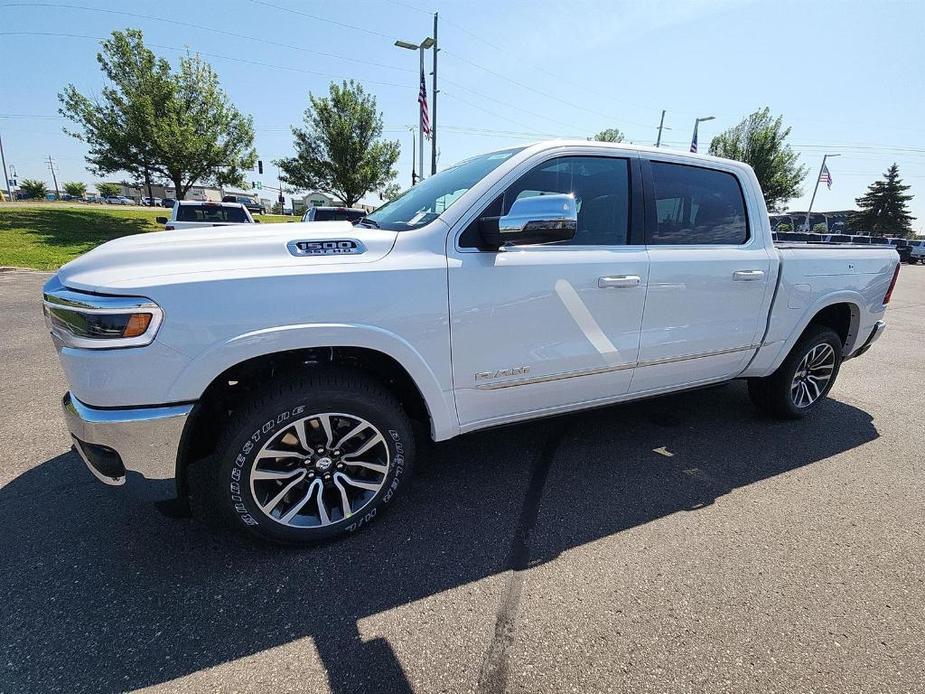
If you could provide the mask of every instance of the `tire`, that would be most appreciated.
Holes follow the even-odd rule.
[[[842,361],[843,345],[839,336],[830,328],[820,325],[811,325],[806,331],[777,370],[768,377],[749,379],[748,390],[751,401],[761,411],[781,419],[798,419],[805,416],[819,405],[828,394],[837,377]]]
[[[410,476],[415,449],[411,425],[398,400],[375,380],[353,371],[322,371],[275,384],[231,417],[212,458],[196,463],[189,473],[193,514],[213,525],[236,528],[265,541],[286,544],[314,544],[350,534],[370,524],[394,499],[403,482]]]

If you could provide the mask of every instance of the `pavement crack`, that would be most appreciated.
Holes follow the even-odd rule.
[[[531,536],[537,520],[544,489],[556,453],[567,431],[565,425],[557,425],[547,438],[534,464],[515,531],[506,567],[510,573],[496,619],[494,635],[481,667],[477,691],[484,693],[495,693],[504,691],[508,678],[510,663],[509,649],[513,641],[520,608],[520,602],[526,571],[529,567]]]

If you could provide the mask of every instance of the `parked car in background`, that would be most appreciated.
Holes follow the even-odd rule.
[[[83,201],[89,204],[103,204],[104,202],[103,198],[97,194],[91,194],[89,193],[84,196]]]
[[[161,202],[161,206],[168,208],[172,208],[176,202],[176,198],[164,198]]]
[[[911,255],[911,248],[907,239],[895,238],[889,238],[888,240],[890,245],[894,247],[899,255],[901,262],[908,263]]]
[[[243,205],[253,214],[266,214],[266,208],[252,198],[247,196],[231,195],[227,195],[222,198],[222,202],[236,202]]]
[[[128,236],[107,242],[61,268],[44,287],[46,317],[72,390],[63,399],[64,415],[78,453],[93,474],[108,485],[170,479],[149,489],[191,499],[194,512],[275,542],[305,543],[343,536],[365,527],[395,499],[415,465],[415,429],[437,441],[501,425],[744,378],[755,407],[780,418],[800,419],[825,400],[844,360],[863,355],[883,333],[885,313],[900,267],[893,248],[782,242],[774,247],[762,193],[753,169],[739,162],[658,149],[585,141],[553,141],[476,156],[428,178],[353,225],[346,221],[233,227],[213,233],[195,230]],[[204,216],[199,225],[249,213],[241,204],[179,202],[176,219]],[[807,429],[823,437],[832,421],[832,408]],[[779,428],[769,437],[792,435]]]
[[[910,254],[909,263],[914,264],[925,263],[925,240],[917,240],[909,240]]]
[[[807,232],[777,232],[777,241],[796,242],[803,242],[805,243],[810,241],[813,235]]]
[[[368,214],[365,210],[354,208],[319,206],[308,208],[301,218],[301,222],[340,221],[348,221],[352,223],[361,219]]]
[[[162,200],[158,197],[143,197],[141,200],[141,204],[144,206],[155,207],[161,206]]]
[[[108,196],[104,199],[107,204],[122,205],[134,205],[135,201],[131,199],[124,196]]]
[[[165,224],[165,230],[186,229],[201,227],[213,227],[255,223],[246,207],[239,203],[222,202],[182,201],[177,201],[174,206],[170,217],[157,217],[156,222]]]

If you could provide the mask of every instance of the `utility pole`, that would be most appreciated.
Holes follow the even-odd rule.
[[[438,92],[437,85],[437,55],[439,50],[437,41],[438,23],[438,13],[435,11],[433,23],[433,48],[432,97],[431,138],[431,175],[437,174],[437,96]]]
[[[57,181],[55,171],[55,163],[51,155],[49,155],[47,163],[52,174],[54,183],[56,200],[60,199],[60,195]]]
[[[840,156],[840,154],[832,154],[826,153],[823,158],[814,188],[809,207],[806,214],[803,227],[806,232],[810,231],[809,227],[811,211],[818,188],[822,173],[825,168],[825,165],[827,158]]]
[[[660,145],[666,112],[667,111],[663,109],[661,113],[660,123],[658,127],[658,134],[657,141],[655,145],[656,147],[660,147]]]
[[[412,136],[412,171],[411,175],[412,179],[412,186],[416,185],[417,181],[417,177],[415,168],[416,162],[416,144],[415,140],[416,136],[414,127],[409,127],[409,131],[411,132]]]
[[[424,109],[419,106],[419,149],[418,154],[420,177],[424,179],[424,136],[423,127]],[[419,48],[420,64],[420,83],[423,90],[425,76],[424,57],[424,49],[423,42]]]
[[[13,200],[12,192],[10,184],[10,180],[7,173],[7,169],[5,160],[5,156],[3,150],[2,141],[2,137],[0,137],[0,160],[2,162],[4,181],[8,195],[9,201]]]

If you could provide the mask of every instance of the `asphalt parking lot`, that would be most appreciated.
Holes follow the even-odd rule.
[[[0,517],[0,692],[219,691],[319,691],[912,692],[925,690],[925,358],[925,266],[903,267],[882,340],[864,357],[846,364],[829,400],[807,421],[781,424],[755,414],[740,383],[468,436],[426,449],[402,501],[368,530],[344,541],[309,550],[265,548],[202,528],[191,519],[166,517],[143,500],[96,483],[72,452],[58,411],[66,386],[40,315],[42,273],[0,272],[0,452]]]

